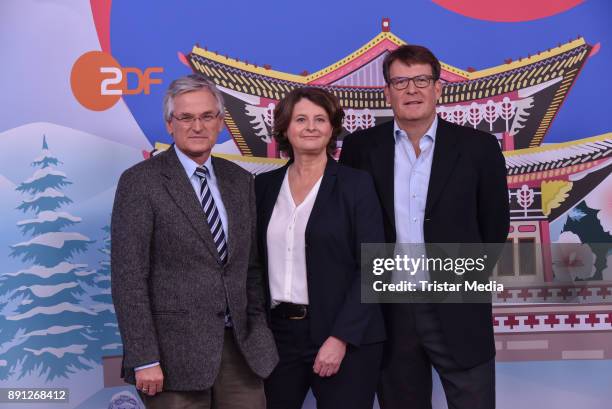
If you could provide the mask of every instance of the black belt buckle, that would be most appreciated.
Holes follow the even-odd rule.
[[[304,305],[296,305],[294,306],[299,307],[300,311],[300,315],[290,316],[287,317],[288,319],[293,320],[301,320],[306,318],[307,314],[307,307]]]
[[[302,320],[306,318],[308,314],[308,305],[296,304],[291,303],[287,302],[281,302],[272,310],[272,314],[283,319],[298,320]]]

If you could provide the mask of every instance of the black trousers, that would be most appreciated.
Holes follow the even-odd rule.
[[[472,368],[463,368],[456,363],[446,345],[435,306],[431,304],[395,304],[386,306],[385,313],[388,334],[378,394],[380,409],[431,409],[432,379],[432,366],[436,369],[441,379],[449,409],[493,409],[495,405],[495,364],[494,359]]]
[[[312,344],[310,333],[310,322],[308,318],[301,320],[292,320],[273,316],[271,324],[280,358],[278,365],[264,384],[268,409],[300,409],[308,391],[311,387],[319,409],[337,409],[341,408],[360,409],[372,409],[375,394],[378,382],[383,350],[383,342],[355,347],[347,344],[347,351],[337,374],[323,379],[313,372],[314,361],[320,346]]]

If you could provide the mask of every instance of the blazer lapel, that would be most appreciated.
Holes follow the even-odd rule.
[[[394,168],[395,146],[395,141],[393,133],[393,120],[381,126],[380,133],[374,136],[376,139],[370,153],[370,159],[373,178],[378,190],[384,211],[395,229],[394,194]]]
[[[239,205],[241,200],[248,203],[248,192],[242,192],[236,189],[237,184],[234,179],[235,175],[223,162],[213,156],[212,161],[219,189],[228,218],[228,237],[226,238],[228,242],[228,258],[228,264],[235,252],[238,240],[237,238],[242,234],[240,228],[241,225],[240,220],[244,217],[240,213],[242,206]]]
[[[428,218],[433,207],[439,198],[445,186],[447,181],[455,166],[456,161],[459,155],[456,147],[457,143],[456,136],[452,133],[447,124],[444,120],[439,119],[434,150],[426,204],[425,217]]]
[[[266,263],[267,261],[267,232],[269,223],[286,173],[291,161],[278,170],[270,173],[269,176],[271,180],[268,185],[262,202],[260,205],[262,209],[258,209],[261,213],[261,226],[257,226],[260,230],[259,234],[262,239],[262,248],[266,256]]]
[[[185,171],[177,157],[173,147],[163,154],[165,162],[161,172],[162,176],[165,178],[164,184],[170,195],[176,204],[191,223],[194,228],[206,245],[208,249],[215,258],[219,257],[201,204],[198,199],[190,182],[186,175]]]
[[[305,229],[305,237],[308,238],[313,221],[317,219],[323,208],[328,205],[330,197],[336,182],[336,178],[339,164],[331,157],[328,157],[327,162],[319,189]]]

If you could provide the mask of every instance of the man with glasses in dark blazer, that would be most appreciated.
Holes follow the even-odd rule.
[[[222,96],[213,83],[195,74],[172,81],[164,100],[164,120],[175,143],[168,150],[125,171],[118,184],[112,216],[112,293],[124,349],[122,372],[126,381],[135,384],[147,408],[170,408],[265,409],[265,399],[262,379],[270,374],[278,359],[272,334],[267,327],[261,273],[256,261],[256,221],[253,177],[234,163],[210,155],[223,125],[224,108]]]
[[[339,162],[371,172],[382,207],[386,240],[390,243],[504,243],[509,232],[509,212],[505,162],[496,138],[489,134],[447,122],[436,116],[436,103],[442,92],[440,62],[427,48],[406,44],[388,54],[384,60],[385,96],[394,113],[394,120],[350,135],[344,141]],[[388,333],[378,398],[382,409],[431,408],[432,376],[432,365],[441,377],[449,408],[489,409],[495,406],[495,355],[491,304],[438,304],[388,304],[384,310]]]

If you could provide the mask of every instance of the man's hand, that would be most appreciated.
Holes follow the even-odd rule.
[[[346,342],[330,335],[322,345],[317,354],[313,367],[313,371],[321,377],[328,377],[337,373],[339,369],[346,352]]]
[[[163,374],[160,365],[155,365],[157,366],[141,369],[135,372],[136,386],[137,389],[150,396],[153,396],[157,393],[161,392],[163,387]]]

